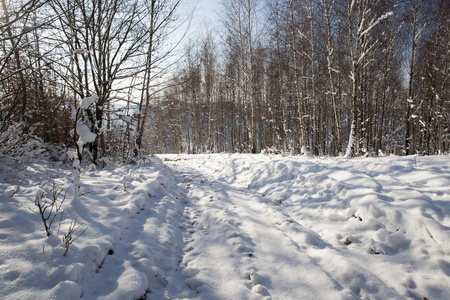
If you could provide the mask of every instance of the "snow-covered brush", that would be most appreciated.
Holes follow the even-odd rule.
[[[20,122],[11,125],[5,130],[0,132],[0,145],[3,147],[0,147],[0,157],[8,156],[17,158],[20,157],[35,157],[47,150],[43,146],[42,140],[37,137],[33,134],[33,128],[28,128],[29,133],[24,133],[24,123]]]
[[[84,226],[84,223],[78,225],[76,224],[77,220],[76,216],[71,222],[67,233],[64,235],[63,240],[66,249],[63,255],[65,257],[70,247],[73,243],[75,241],[86,231],[88,227],[84,228],[82,232],[76,236],[74,236],[75,232],[82,226]]]
[[[124,191],[127,191],[127,186],[128,182],[132,182],[134,179],[131,168],[128,173],[129,174],[124,175],[122,180],[123,184],[123,187]]]
[[[93,96],[87,97],[83,99],[78,107],[73,106],[70,102],[68,103],[71,108],[71,116],[74,123],[74,129],[73,133],[75,140],[77,135],[79,139],[75,142],[76,146],[75,152],[71,149],[68,150],[68,155],[73,164],[74,170],[74,193],[72,203],[75,203],[79,201],[80,176],[81,170],[81,162],[83,149],[86,144],[95,142],[97,135],[91,132],[87,125],[82,122],[81,119],[84,111],[88,110],[91,105],[98,99],[98,96],[94,94]]]
[[[45,231],[48,237],[52,234],[51,227],[56,217],[63,214],[62,206],[66,198],[67,189],[63,195],[62,194],[63,190],[59,188],[57,181],[53,181],[52,189],[50,190],[51,198],[47,198],[48,194],[45,188],[46,182],[37,190],[35,198],[35,204],[38,208],[38,211],[31,210],[35,213],[39,214],[44,225]],[[62,199],[59,199],[61,196],[62,195]]]
[[[83,147],[87,144],[95,141],[97,135],[91,132],[87,126],[81,120],[83,113],[88,110],[91,105],[100,97],[94,94],[91,96],[83,99],[78,107],[76,107],[69,102],[68,103],[71,109],[71,117],[74,122],[74,130],[73,134],[75,139],[78,134],[78,139],[76,142],[77,158],[81,161]]]
[[[56,235],[59,236],[63,213],[62,206],[66,198],[68,189],[66,189],[63,195],[63,189],[59,188],[57,181],[54,181],[50,192],[46,191],[45,187],[48,181],[45,181],[37,191],[35,198],[35,204],[38,208],[38,211],[31,210],[35,213],[40,215],[45,229],[46,235],[49,236],[53,234],[51,227],[58,215],[60,215],[59,226]],[[76,237],[74,234],[84,223],[77,225],[77,217],[71,220],[71,221],[66,234],[65,233],[62,240],[66,249],[63,256],[65,256],[73,242],[79,238],[87,229],[87,227],[79,234]]]
[[[25,143],[25,141],[22,134],[23,130],[23,123],[18,123],[13,125],[9,126],[9,128],[4,131],[0,131],[0,143],[2,146],[0,150],[0,155],[4,156],[5,155],[9,155],[14,156],[14,154],[18,153],[22,147]]]

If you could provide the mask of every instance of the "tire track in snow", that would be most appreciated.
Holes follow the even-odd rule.
[[[239,300],[248,292],[244,284],[240,270],[240,259],[250,258],[252,242],[238,227],[239,223],[236,216],[232,211],[233,207],[225,205],[222,200],[227,196],[211,182],[206,181],[202,176],[188,170],[179,170],[180,185],[186,190],[185,206],[183,215],[185,219],[182,226],[185,248],[183,257],[178,267],[187,279],[183,282],[184,289],[176,298],[202,298],[206,299],[213,298],[217,299],[231,297]]]
[[[305,171],[305,177],[297,172],[292,172],[299,163],[287,161],[288,169],[281,164],[269,167],[262,162],[243,161],[244,165],[239,165],[241,161],[231,157],[230,161],[222,161],[218,163],[208,156],[191,156],[192,161],[178,161],[170,164],[174,169],[188,173],[199,178],[190,194],[199,197],[193,204],[203,208],[204,200],[213,195],[220,195],[222,204],[211,210],[209,206],[197,218],[198,222],[207,224],[215,215],[226,214],[233,219],[233,228],[250,241],[252,246],[246,250],[253,258],[230,263],[240,267],[235,270],[240,273],[248,292],[238,295],[245,298],[260,297],[292,299],[301,294],[303,298],[332,299],[356,299],[381,295],[394,299],[404,299],[386,279],[380,277],[378,272],[372,273],[373,265],[366,268],[364,261],[365,254],[352,245],[347,249],[341,240],[337,245],[334,239],[329,240],[329,234],[323,237],[321,231],[315,231],[311,224],[325,221],[326,224],[345,224],[346,220],[345,214],[334,220],[331,211],[344,211],[348,206],[350,193],[362,182],[373,190],[375,194],[380,194],[383,188],[380,183],[359,172],[346,174],[354,182],[348,183],[340,177],[334,180],[327,174],[338,170],[310,163],[301,166]],[[212,280],[200,273],[207,273],[210,261],[220,261],[219,255],[212,260],[207,251],[197,251],[197,257],[193,260],[197,268],[204,270],[196,274],[196,278],[202,278],[204,287],[199,295],[212,295],[218,298],[229,296],[225,293],[213,292],[206,287],[218,283],[222,279]],[[282,186],[289,191],[292,184],[299,186],[299,180],[305,183],[304,193],[312,192],[314,196],[311,207],[301,205],[295,208],[294,202],[271,197],[279,195],[288,195],[287,191],[281,190]],[[263,178],[279,171],[279,175],[288,178],[287,182],[281,182],[275,178],[269,178],[269,183],[283,183],[275,191],[263,192],[265,179],[245,178],[245,174],[260,174]],[[231,170],[242,170],[239,174],[230,175],[230,169],[222,171],[216,167],[225,166],[231,162]],[[192,241],[190,248],[194,249],[197,242],[203,239],[207,240],[207,236],[197,235],[198,239]],[[328,199],[333,199],[330,210],[321,212],[322,206],[329,207]],[[419,297],[415,291],[402,291],[412,297]],[[228,245],[226,239],[221,239],[224,248]],[[347,207],[342,207],[338,202],[347,203]],[[203,249],[209,249],[205,241]],[[209,270],[210,274],[214,274],[214,270]],[[300,270],[307,270],[304,275]],[[353,198],[362,197],[355,194]],[[212,165],[208,166],[210,158]],[[367,191],[361,188],[359,192]],[[327,228],[322,225],[317,228]],[[214,231],[220,231],[218,226]],[[207,188],[214,185],[214,189]],[[321,215],[326,218],[320,220]]]
[[[179,296],[190,297],[225,299],[258,299],[262,298],[291,299],[300,296],[312,299],[341,298],[353,298],[357,296],[352,291],[343,287],[314,259],[307,254],[306,250],[310,248],[324,248],[326,244],[316,235],[298,224],[297,230],[290,228],[295,221],[264,203],[247,188],[234,186],[226,183],[204,178],[197,170],[184,166],[182,162],[169,163],[173,169],[192,180],[185,185],[189,190],[187,197],[189,202],[185,209],[185,214],[191,226],[187,228],[185,253],[181,266],[185,275],[190,277],[185,283],[192,291]]]

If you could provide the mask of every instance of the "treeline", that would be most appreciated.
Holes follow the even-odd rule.
[[[225,0],[221,16],[222,22],[219,32],[208,33],[188,46],[184,64],[175,74],[172,87],[155,103],[152,117],[154,121],[151,132],[152,152],[167,151],[197,153],[208,151],[217,152],[258,152],[262,151],[309,152],[315,155],[346,155],[411,154],[441,154],[449,151],[450,139],[449,61],[450,47],[450,2],[442,0],[410,0],[396,1],[274,0],[270,1],[242,0]]]
[[[12,154],[20,143],[33,136],[47,143],[75,147],[82,136],[77,123],[85,124],[96,140],[87,139],[84,157],[99,165],[107,157],[122,161],[144,153],[179,152],[257,152],[266,151],[331,155],[426,154],[442,154],[450,151],[450,100],[449,96],[450,24],[450,3],[444,0],[301,0],[224,0],[219,30],[205,31],[198,38],[184,44],[182,60],[177,61],[173,49],[179,45],[185,12],[181,0],[1,0],[0,47],[0,141],[3,154]],[[93,102],[82,100],[97,94]]]

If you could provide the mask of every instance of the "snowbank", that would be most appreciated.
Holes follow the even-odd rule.
[[[139,165],[126,165],[98,170],[94,169],[83,171],[81,179],[81,205],[71,206],[68,200],[72,192],[70,171],[56,165],[35,161],[24,166],[11,165],[11,161],[1,164],[0,235],[2,242],[0,247],[1,294],[10,299],[74,299],[82,297],[89,299],[136,299],[145,295],[159,277],[164,278],[164,272],[155,272],[155,267],[162,259],[167,264],[173,263],[170,269],[176,268],[176,261],[166,261],[166,256],[177,257],[177,243],[177,234],[172,227],[176,228],[175,211],[180,204],[175,195],[167,191],[174,191],[174,177],[157,158],[152,158]],[[30,210],[37,210],[34,204],[37,192],[41,197],[40,202],[48,202],[52,196],[52,182],[58,182],[58,189],[63,190],[60,199],[67,192],[62,223],[58,216],[52,226],[52,235],[47,238],[39,215]],[[64,257],[65,248],[62,239],[68,230],[70,223],[76,217],[80,226],[76,235],[87,229],[71,246]],[[160,287],[165,285],[164,280],[160,279]],[[48,183],[42,186],[43,181]]]

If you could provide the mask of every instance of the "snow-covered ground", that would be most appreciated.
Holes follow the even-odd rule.
[[[354,159],[272,155],[205,154],[201,155],[159,155],[134,165],[124,165],[102,169],[86,168],[81,175],[81,203],[71,203],[73,177],[70,170],[56,163],[34,160],[24,162],[0,159],[0,295],[7,299],[226,299],[450,299],[450,156],[363,158]],[[44,190],[47,199],[52,198],[53,181],[58,183],[56,190],[63,190],[58,199],[62,199],[68,189],[61,221],[58,215],[51,228],[52,235],[47,237],[40,216],[34,213],[36,196]],[[62,240],[75,216],[80,227],[73,237],[86,230],[70,247],[66,255]]]

